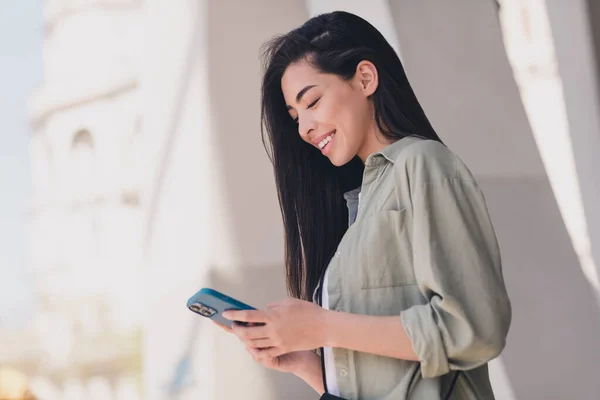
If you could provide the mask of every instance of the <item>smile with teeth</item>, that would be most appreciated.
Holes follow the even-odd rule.
[[[335,134],[335,132],[332,133],[320,142],[318,144],[319,149],[323,149],[332,139]]]

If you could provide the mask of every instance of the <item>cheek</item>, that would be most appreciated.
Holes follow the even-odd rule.
[[[339,115],[343,131],[349,142],[352,143],[360,142],[366,134],[367,122],[368,121],[366,109],[366,104],[362,104],[361,99],[347,99],[340,108]]]
[[[347,106],[340,108],[337,118],[336,127],[343,133],[337,137],[337,150],[330,159],[333,164],[339,167],[349,162],[358,152],[363,143],[367,130],[363,128],[363,116],[357,113],[360,109]]]

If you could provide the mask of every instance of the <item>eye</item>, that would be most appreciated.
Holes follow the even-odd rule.
[[[307,109],[309,109],[315,106],[316,104],[320,99],[321,98],[317,98],[317,99],[307,106]]]
[[[321,98],[317,98],[316,100],[311,103],[307,106],[307,109],[310,109],[316,105],[320,99]],[[300,118],[296,117],[292,119],[297,125]]]

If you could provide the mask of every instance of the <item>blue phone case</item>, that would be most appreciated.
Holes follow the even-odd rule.
[[[228,310],[254,310],[255,308],[210,288],[203,288],[190,298],[187,302],[188,309],[197,314],[213,320],[229,327],[231,327],[234,321],[229,320],[222,317],[222,312]]]

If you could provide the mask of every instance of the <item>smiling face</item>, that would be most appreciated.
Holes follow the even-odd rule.
[[[303,140],[319,149],[336,166],[344,165],[357,155],[365,162],[368,155],[385,147],[388,143],[382,139],[374,119],[373,104],[370,97],[376,90],[378,83],[377,70],[371,62],[365,61],[359,63],[354,77],[347,81],[334,74],[325,74],[318,71],[304,60],[290,65],[286,70],[281,81],[282,90],[290,116],[297,122],[300,136]]]

